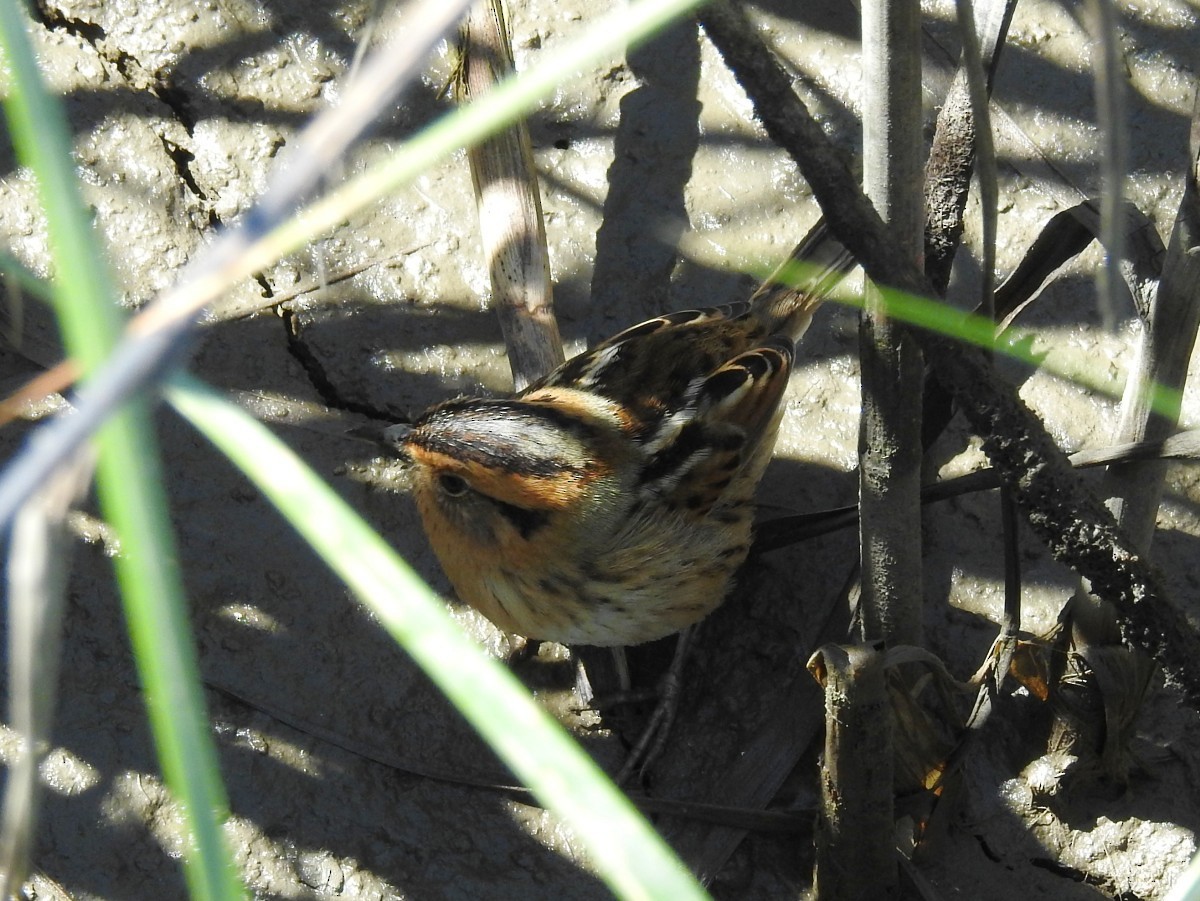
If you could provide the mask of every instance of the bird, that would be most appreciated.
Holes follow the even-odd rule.
[[[773,453],[796,347],[820,302],[819,292],[768,284],[745,303],[668,313],[634,325],[570,359],[512,397],[460,397],[433,406],[388,435],[411,468],[412,493],[428,540],[458,597],[507,633],[569,645],[630,646],[660,639],[700,621],[724,601],[751,546],[756,490]]]

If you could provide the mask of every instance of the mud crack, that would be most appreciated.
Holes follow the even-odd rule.
[[[397,422],[397,415],[345,396],[328,373],[315,352],[309,347],[304,338],[301,317],[291,309],[281,305],[280,312],[286,331],[289,353],[300,364],[313,388],[327,407],[344,412],[356,414],[376,420],[387,422]],[[263,282],[264,291],[267,297],[273,296],[270,287]]]
[[[98,47],[107,37],[105,30],[99,25],[82,19],[69,17],[61,10],[50,6],[42,2],[37,2],[31,10],[36,21],[48,30],[55,31],[64,31]]]

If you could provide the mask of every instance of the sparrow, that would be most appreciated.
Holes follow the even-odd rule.
[[[504,631],[546,641],[615,647],[641,644],[675,633],[709,615],[725,598],[751,544],[756,490],[773,452],[796,346],[819,303],[819,293],[768,284],[746,303],[671,313],[634,325],[569,360],[516,395],[508,398],[463,397],[435,405],[388,435],[411,465],[413,494],[427,537],[457,595]]]

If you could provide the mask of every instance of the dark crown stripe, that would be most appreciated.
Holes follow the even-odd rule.
[[[501,468],[518,475],[551,478],[567,474],[578,475],[587,472],[586,447],[596,436],[595,428],[568,413],[547,405],[514,401],[469,399],[449,402],[431,410],[416,422],[406,440],[408,444],[491,468]]]
[[[574,432],[593,431],[589,425],[570,413],[548,405],[516,399],[492,399],[464,398],[446,402],[433,408],[423,415],[414,423],[413,428],[418,429],[429,423],[452,417],[486,418],[491,419],[535,420],[539,423],[549,422],[558,428]]]

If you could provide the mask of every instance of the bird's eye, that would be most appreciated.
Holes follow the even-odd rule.
[[[460,476],[452,474],[442,474],[438,476],[438,483],[439,487],[444,494],[450,497],[459,497],[465,494],[468,490],[469,486],[465,479]]]

